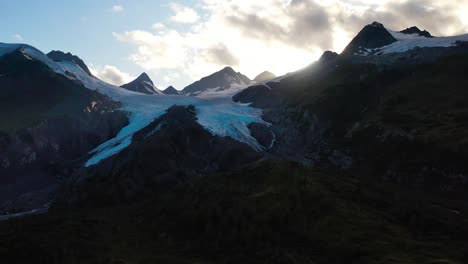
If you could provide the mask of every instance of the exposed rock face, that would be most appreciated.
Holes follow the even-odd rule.
[[[254,78],[254,81],[258,83],[259,82],[263,82],[271,80],[277,77],[276,76],[276,75],[268,71],[265,71],[263,72]]]
[[[275,135],[273,131],[267,126],[263,124],[256,123],[252,123],[248,125],[248,127],[251,133],[252,137],[254,137],[259,143],[261,145],[266,149],[269,149],[273,147],[275,139]]]
[[[164,90],[161,92],[167,95],[180,95],[180,92],[173,87],[174,86],[170,86],[168,87]]]
[[[420,36],[423,36],[428,38],[432,38],[433,36],[427,31],[426,30],[422,31],[418,28],[414,26],[412,27],[411,27],[401,31],[399,32],[406,34],[416,34]]]
[[[393,43],[397,41],[387,30],[383,25],[377,22],[373,22],[372,24],[365,26],[343,51],[342,55],[351,55],[367,53],[369,52],[369,50],[385,46]]]
[[[107,159],[98,165],[87,169],[87,171],[80,171],[75,179],[70,181],[64,188],[58,205],[77,204],[95,205],[105,203],[114,203],[136,198],[143,193],[157,192],[161,188],[171,188],[178,183],[188,178],[205,175],[219,171],[227,171],[258,160],[262,155],[246,145],[228,137],[215,137],[196,122],[196,114],[194,106],[173,106],[162,116],[134,135],[131,146],[112,158]]]
[[[131,91],[147,94],[159,94],[161,93],[154,85],[152,81],[149,76],[145,73],[143,73],[133,81],[127,84],[122,85],[121,87]]]
[[[182,93],[190,95],[196,95],[206,90],[215,88],[218,90],[225,90],[230,88],[234,85],[247,85],[251,83],[251,80],[247,77],[239,72],[235,72],[231,67],[225,67],[225,68],[202,79],[188,86],[183,89]]]
[[[90,71],[86,64],[79,57],[74,55],[69,52],[65,53],[61,51],[52,51],[46,55],[48,57],[54,61],[60,62],[61,61],[67,61],[72,62],[76,64],[84,70],[89,76],[93,76]]]

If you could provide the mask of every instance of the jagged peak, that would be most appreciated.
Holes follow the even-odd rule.
[[[153,83],[151,79],[147,73],[145,72],[142,73],[134,80],[138,81],[136,80],[141,81],[146,81],[151,83],[152,85]]]
[[[398,41],[381,23],[377,22],[373,22],[373,23],[365,26],[348,45],[345,49],[342,54],[351,55],[365,53],[369,50],[385,46],[393,43]]]

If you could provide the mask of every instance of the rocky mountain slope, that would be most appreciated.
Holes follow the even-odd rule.
[[[62,177],[66,177],[74,166],[80,166],[73,163],[94,147],[114,136],[127,122],[126,114],[116,111],[121,105],[96,92],[86,89],[82,85],[54,72],[45,64],[28,56],[24,48],[19,48],[0,57],[0,119],[0,211],[7,212],[30,209],[51,202],[50,194],[56,187]]]

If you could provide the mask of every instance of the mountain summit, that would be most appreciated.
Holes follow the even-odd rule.
[[[374,49],[389,45],[398,41],[382,24],[377,22],[372,23],[364,27],[345,49],[342,54],[349,55],[356,55],[369,53],[373,49]]]
[[[192,95],[196,95],[206,90],[212,89],[216,88],[218,92],[219,91],[225,90],[230,88],[236,85],[242,86],[250,84],[251,80],[247,77],[239,72],[235,72],[231,67],[226,67],[221,70],[199,80],[183,89],[184,94]]]
[[[79,58],[79,57],[72,54],[70,52],[66,53],[56,50],[58,51],[53,50],[47,54],[47,57],[52,60],[56,62],[67,61],[72,62],[76,64],[86,72],[89,76],[93,76],[90,71],[89,69],[82,59]]]
[[[277,76],[272,73],[268,71],[265,71],[263,72],[254,78],[254,81],[257,82],[261,82],[270,80],[276,78],[276,77]]]
[[[145,73],[142,73],[140,76],[133,81],[127,84],[122,85],[121,87],[131,91],[147,94],[161,94],[161,93],[154,85],[152,81],[149,76]]]
[[[168,87],[164,90],[161,92],[167,95],[178,95],[180,94],[178,90],[177,90],[172,86],[170,86]]]

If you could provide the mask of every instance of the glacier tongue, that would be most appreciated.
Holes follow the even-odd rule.
[[[122,103],[122,110],[129,113],[129,124],[120,131],[116,137],[100,145],[90,152],[92,156],[85,164],[85,166],[92,166],[120,152],[131,144],[133,134],[140,130],[165,113],[167,109],[174,105],[191,105],[195,106],[199,123],[214,135],[222,137],[230,137],[247,144],[258,151],[264,149],[251,135],[247,125],[254,122],[269,125],[261,118],[262,110],[250,107],[248,105],[232,102],[231,96],[246,87],[238,84],[222,92],[211,90],[196,97],[175,95],[148,95],[134,92],[109,84],[87,74],[77,65],[68,61],[57,62],[50,60],[45,54],[31,46],[23,44],[8,44],[0,43],[0,56],[18,48],[23,47],[28,56],[43,62],[56,72],[70,78],[78,80],[87,88],[96,91],[109,97],[114,100]]]

